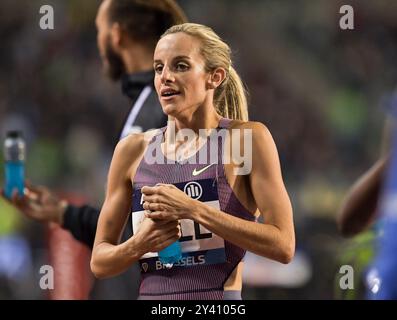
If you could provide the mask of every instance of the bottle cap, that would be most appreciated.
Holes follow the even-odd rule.
[[[7,138],[17,138],[22,137],[22,132],[17,130],[10,130],[12,131],[8,131],[6,134]]]
[[[21,131],[14,130],[6,132],[6,136],[7,136],[4,142],[4,159],[5,161],[9,161],[16,162],[25,161],[25,142]]]

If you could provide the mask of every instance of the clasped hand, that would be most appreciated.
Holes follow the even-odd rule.
[[[192,199],[182,191],[173,185],[169,184],[162,184],[158,183],[153,187],[146,186],[142,188],[143,198],[144,202],[143,207],[146,211],[145,216],[155,220],[170,220],[191,219],[195,208],[197,205],[197,200]]]

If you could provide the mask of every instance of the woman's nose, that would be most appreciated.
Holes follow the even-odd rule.
[[[174,81],[174,77],[172,72],[167,68],[164,68],[162,73],[161,75],[161,79],[164,84],[166,82],[170,82]]]

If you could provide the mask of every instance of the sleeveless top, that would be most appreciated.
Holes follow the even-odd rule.
[[[183,258],[171,268],[167,269],[158,259],[157,253],[148,253],[141,257],[140,262],[141,272],[140,299],[176,299],[180,300],[193,299],[225,299],[223,285],[244,256],[247,251],[223,239],[192,220],[184,219],[181,223],[182,236],[179,240],[182,248]],[[218,130],[228,128],[232,120],[221,117],[217,130],[213,130],[217,134],[215,139],[210,135],[205,143],[196,154],[187,159],[183,163],[171,161],[163,156],[164,163],[154,163],[150,160],[156,150],[162,154],[160,147],[166,127],[160,129],[151,140],[137,169],[133,184],[132,211],[133,229],[135,233],[144,216],[144,211],[142,207],[141,190],[142,186],[153,186],[158,183],[173,184],[193,198],[203,202],[233,216],[252,221],[256,220],[255,216],[242,205],[235,195],[226,178],[223,163],[223,149],[225,133],[229,130]],[[200,156],[207,156],[204,162]]]

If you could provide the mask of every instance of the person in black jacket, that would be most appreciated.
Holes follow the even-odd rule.
[[[120,140],[133,132],[140,132],[166,125],[167,118],[163,113],[153,86],[154,73],[153,68],[153,54],[155,46],[162,33],[173,25],[186,22],[186,18],[182,10],[174,0],[104,0],[99,7],[96,19],[98,47],[105,72],[114,81],[121,80],[123,94],[131,99],[132,108],[125,121],[120,133]],[[29,217],[42,222],[56,222],[65,229],[70,231],[75,238],[92,249],[100,210],[87,204],[79,207],[57,197],[55,193],[43,186],[38,187],[27,185],[24,197],[20,197],[14,192],[12,199],[13,204]],[[123,238],[129,238],[132,233],[132,227],[130,222],[126,227]]]

